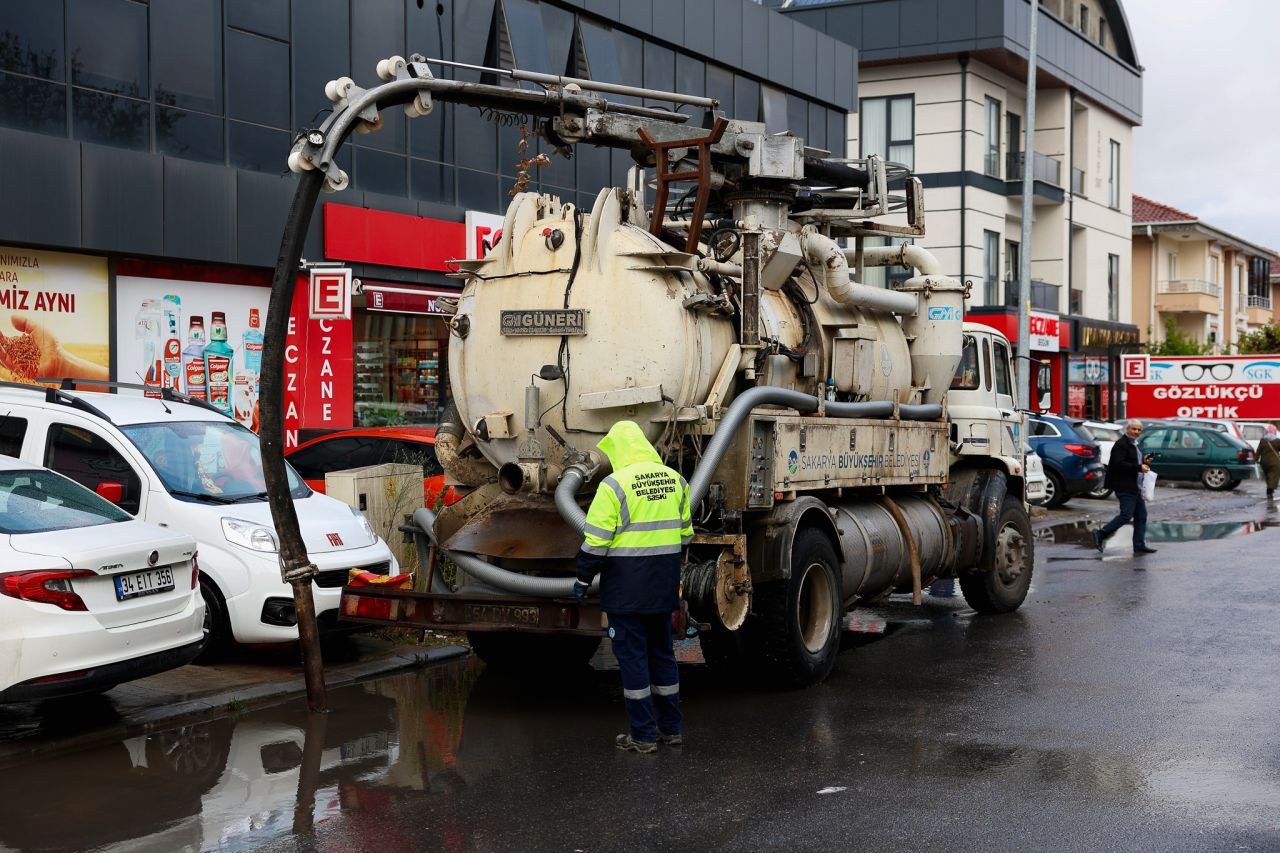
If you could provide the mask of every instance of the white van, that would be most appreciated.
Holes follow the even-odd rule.
[[[137,395],[49,389],[5,383],[0,388],[0,453],[50,468],[78,482],[142,519],[190,535],[198,541],[201,590],[204,596],[210,648],[229,642],[276,643],[298,639],[292,589],[281,579],[277,538],[266,499],[258,437],[223,413],[194,401],[183,402],[166,392],[166,400]],[[313,582],[314,606],[323,626],[336,619],[341,590],[352,567],[384,575],[399,571],[395,556],[362,515],[340,502],[311,491],[290,467],[289,478],[307,553],[321,571]]]

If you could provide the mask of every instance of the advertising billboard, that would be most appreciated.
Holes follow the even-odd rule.
[[[1280,355],[1167,357],[1125,354],[1121,356],[1122,376],[1127,395],[1127,414],[1132,417],[1197,417],[1227,419],[1280,419]]]
[[[58,378],[109,379],[110,339],[107,260],[103,258],[37,250],[0,247],[0,380],[25,382],[41,377]]]

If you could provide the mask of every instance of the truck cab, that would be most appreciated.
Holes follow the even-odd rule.
[[[968,459],[976,462],[979,457],[998,460],[1012,476],[1022,476],[1024,439],[1023,414],[1017,409],[1015,398],[1016,381],[1012,363],[1012,349],[1008,340],[996,330],[980,324],[965,322],[963,326],[963,345],[962,354],[946,399],[951,422],[951,444],[954,461],[961,464]]]

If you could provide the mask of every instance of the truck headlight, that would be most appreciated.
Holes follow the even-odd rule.
[[[260,552],[274,553],[278,551],[279,545],[274,531],[269,527],[250,521],[232,518],[223,518],[221,522],[225,538],[230,542]]]

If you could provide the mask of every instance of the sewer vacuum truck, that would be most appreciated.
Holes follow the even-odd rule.
[[[725,119],[711,99],[507,70],[485,69],[497,84],[437,79],[430,69],[449,64],[417,57],[379,62],[381,84],[366,91],[345,77],[326,88],[336,108],[322,127],[300,135],[289,160],[296,172],[321,172],[326,190],[347,185],[334,153],[351,130],[377,130],[383,108],[425,116],[443,100],[481,108],[558,157],[590,144],[629,151],[635,163],[628,186],[601,189],[588,210],[552,195],[516,191],[497,242],[484,258],[455,262],[463,286],[449,320],[450,409],[436,436],[436,456],[464,498],[443,508],[418,509],[408,527],[421,545],[418,591],[347,587],[341,616],[352,621],[466,631],[477,653],[492,663],[586,659],[608,625],[593,596],[580,606],[570,592],[588,501],[610,469],[596,443],[619,419],[637,422],[665,461],[688,480],[696,532],[683,569],[680,625],[698,633],[711,666],[745,666],[770,682],[800,686],[821,680],[833,667],[844,613],[853,606],[920,589],[938,578],[956,578],[968,603],[981,613],[1007,613],[1022,605],[1032,573],[1032,541],[1023,491],[1021,415],[1014,407],[1009,345],[998,333],[963,324],[966,286],[944,275],[930,253],[906,241],[925,233],[922,184],[904,168],[878,159],[839,160],[790,133],[770,133],[763,123]],[[888,266],[912,268],[915,274],[888,287],[864,285],[865,270]]]

